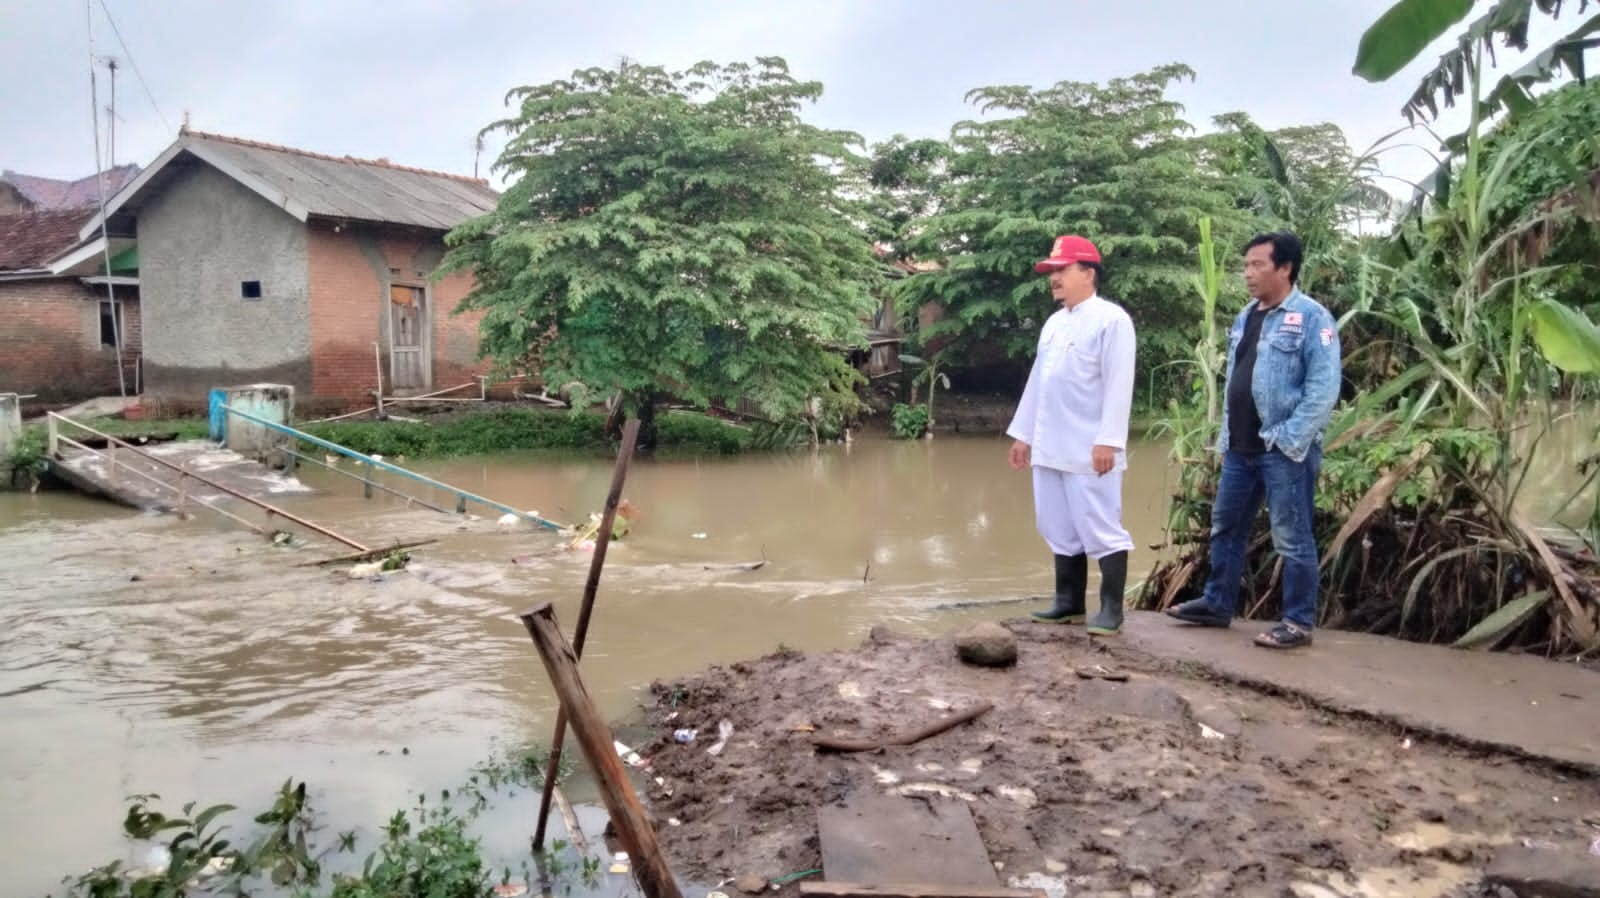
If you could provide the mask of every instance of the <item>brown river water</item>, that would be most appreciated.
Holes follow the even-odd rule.
[[[59,893],[60,877],[130,853],[119,828],[128,794],[158,792],[172,809],[189,800],[263,809],[285,778],[305,779],[329,819],[370,832],[418,791],[453,787],[499,747],[548,742],[557,703],[516,612],[550,600],[570,636],[591,556],[542,531],[499,531],[492,511],[465,522],[384,499],[362,500],[359,487],[324,471],[301,474],[320,493],[282,500],[293,511],[373,544],[440,536],[417,555],[414,572],[373,581],[299,563],[345,552],[320,540],[280,549],[220,518],[140,514],[67,492],[0,493],[0,717],[8,731],[0,750],[0,896]],[[1049,590],[1049,555],[1033,528],[1029,477],[1006,467],[1003,437],[945,437],[917,444],[869,438],[819,451],[723,460],[637,460],[625,493],[645,516],[609,553],[582,665],[590,692],[613,719],[628,716],[653,680],[770,652],[782,644],[806,651],[854,646],[879,622],[913,633],[941,633],[980,619],[1022,614],[1028,605],[950,608],[952,604],[1039,594]],[[502,455],[410,464],[427,475],[566,523],[600,510],[611,476],[611,459]],[[1125,521],[1138,543],[1137,578],[1153,563],[1171,487],[1165,445],[1136,444],[1125,484]],[[1532,510],[1548,518],[1559,487],[1572,483],[1579,429],[1544,444]],[[493,811],[486,847],[510,857],[527,844],[538,796],[522,794]],[[759,571],[706,569],[766,559]],[[570,788],[575,801],[593,800],[581,781]],[[604,820],[585,814],[591,838]]]

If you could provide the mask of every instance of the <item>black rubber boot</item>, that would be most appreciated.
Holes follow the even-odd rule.
[[[1062,624],[1080,624],[1086,619],[1086,596],[1088,569],[1088,557],[1084,553],[1071,556],[1055,555],[1055,589],[1054,602],[1050,610],[1033,612],[1031,616],[1037,621]]]
[[[1100,608],[1086,629],[1089,633],[1097,635],[1117,635],[1122,627],[1124,618],[1124,593],[1126,585],[1128,561],[1127,550],[1102,557],[1098,563],[1101,574],[1100,595]]]

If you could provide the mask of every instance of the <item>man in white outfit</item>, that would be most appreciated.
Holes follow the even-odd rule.
[[[1013,470],[1031,466],[1037,528],[1055,556],[1055,596],[1051,609],[1032,613],[1036,620],[1055,623],[1082,623],[1086,617],[1088,558],[1096,559],[1101,573],[1100,608],[1086,629],[1093,635],[1115,635],[1121,631],[1131,537],[1121,523],[1121,491],[1134,383],[1135,330],[1127,312],[1098,294],[1103,272],[1099,251],[1089,239],[1070,235],[1057,238],[1050,256],[1035,265],[1036,273],[1048,273],[1052,297],[1062,305],[1044,322],[1030,376],[1007,434],[1015,440],[1008,456]]]

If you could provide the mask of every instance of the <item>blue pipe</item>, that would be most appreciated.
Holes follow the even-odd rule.
[[[458,511],[463,510],[462,503],[468,499],[502,512],[512,514],[554,531],[566,530],[562,525],[521,511],[369,456],[278,423],[270,421],[226,405],[220,405],[221,409],[227,413],[238,416],[272,430],[280,432],[385,471],[391,472],[452,493],[458,497]]]

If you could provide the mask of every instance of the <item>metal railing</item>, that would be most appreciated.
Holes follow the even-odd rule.
[[[325,450],[351,459],[368,467],[367,476],[353,475],[362,478],[368,498],[374,486],[437,510],[442,510],[406,494],[384,487],[373,480],[372,471],[385,471],[451,494],[455,499],[455,513],[464,514],[469,503],[475,503],[555,531],[566,530],[562,525],[420,474],[293,428],[223,404],[221,408],[226,414],[235,416],[270,430],[319,447]],[[296,457],[305,458],[301,452],[291,451]]]
[[[365,545],[273,505],[229,487],[188,469],[186,464],[177,464],[149,453],[121,439],[51,411],[47,419],[49,457],[54,460],[61,458],[61,445],[70,446],[107,462],[109,485],[115,488],[120,472],[133,474],[177,495],[177,510],[182,514],[190,501],[234,521],[259,534],[268,535],[268,529],[202,498],[188,496],[188,480],[192,480],[265,511],[269,524],[274,516],[364,553],[372,551]],[[118,458],[120,448],[124,457],[130,452],[136,458],[179,473],[177,483],[171,483],[148,472],[127,464]],[[107,451],[103,452],[84,443],[60,433],[62,423],[107,441]]]

